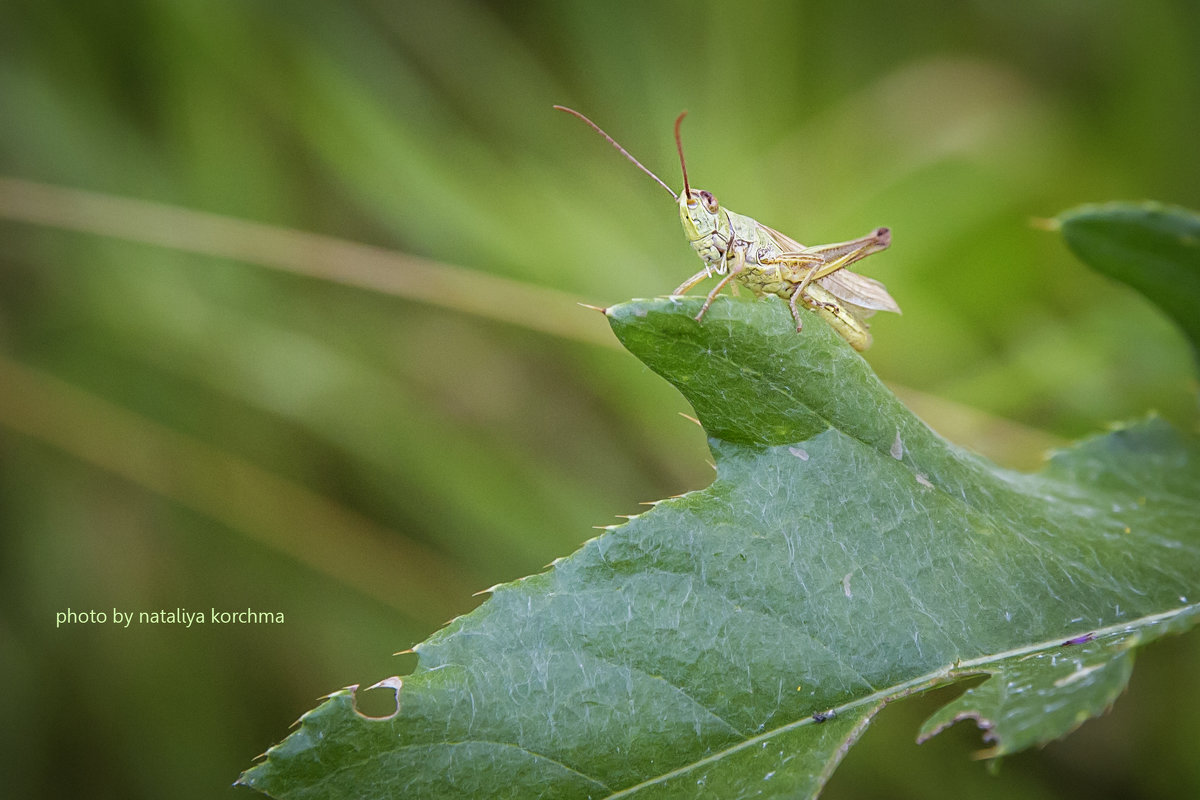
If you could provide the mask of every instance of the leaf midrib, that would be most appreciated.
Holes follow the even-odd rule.
[[[1067,632],[1064,636],[1000,652],[958,662],[910,679],[832,708],[838,714],[931,688],[948,679],[958,680],[981,674],[992,675],[992,671],[983,668],[990,664],[1061,647],[1072,632]],[[660,783],[719,760],[759,743],[807,725],[819,723],[811,717],[804,717],[750,738],[698,760],[608,795],[604,800],[614,800],[631,795],[638,790]],[[1153,625],[1192,611],[1200,610],[1200,604],[1190,604],[1124,623],[1090,630],[1097,640],[1111,634],[1126,633]]]

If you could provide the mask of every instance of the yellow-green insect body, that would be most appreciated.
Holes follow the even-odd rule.
[[[675,136],[683,172],[684,190],[679,195],[583,114],[568,108],[555,106],[582,119],[676,199],[685,235],[705,266],[672,293],[679,296],[708,277],[723,276],[708,295],[696,319],[700,321],[721,289],[732,279],[745,286],[758,296],[775,295],[787,300],[798,331],[804,326],[797,306],[798,302],[821,316],[857,350],[865,350],[872,342],[865,319],[878,310],[901,311],[882,283],[845,269],[849,265],[890,245],[890,230],[882,227],[861,238],[841,243],[807,247],[750,217],[725,210],[710,192],[689,187],[679,130],[684,113],[676,119]]]
[[[775,295],[787,300],[799,331],[802,327],[797,301],[814,311],[836,329],[856,350],[865,350],[872,341],[865,319],[878,310],[901,311],[881,283],[845,269],[847,265],[890,246],[890,231],[882,227],[865,236],[848,242],[807,247],[752,218],[724,209],[710,192],[688,188],[678,199],[681,223],[689,242],[706,266],[678,287],[672,294],[681,295],[701,281],[714,275],[725,276],[710,292],[697,318],[701,319],[715,297],[731,278],[750,289],[756,296]]]

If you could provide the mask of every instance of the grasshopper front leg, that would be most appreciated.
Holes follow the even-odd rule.
[[[746,254],[750,243],[743,240],[737,239],[730,242],[725,253],[725,261],[730,264],[725,275],[709,293],[700,311],[695,318],[697,322],[701,320],[723,287],[744,269],[746,264]],[[734,254],[731,261],[730,253]]]
[[[704,268],[689,278],[672,292],[672,296],[681,296],[696,285],[714,274],[714,270],[718,275],[726,272],[725,267],[729,259],[728,255],[731,238],[723,234],[718,230],[714,230],[708,237],[721,240],[721,247],[716,248],[721,255],[719,267],[708,258],[704,258],[705,264]]]
[[[696,285],[712,275],[712,271],[710,267],[706,266],[705,268],[689,278],[672,292],[670,296],[681,296]]]

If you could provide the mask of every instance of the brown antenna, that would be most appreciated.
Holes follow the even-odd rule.
[[[602,129],[583,114],[570,108],[554,104],[555,109],[571,114],[582,120],[602,136],[625,157],[659,184],[677,200],[678,196],[670,187],[629,153]],[[678,140],[678,120],[676,126]]]
[[[687,114],[686,109],[676,118],[674,129],[676,143],[683,175],[684,187],[684,196],[690,200],[691,194],[681,140],[680,129],[682,121]]]

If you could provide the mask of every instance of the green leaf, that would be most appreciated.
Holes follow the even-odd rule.
[[[1058,220],[1068,246],[1083,261],[1097,271],[1130,285],[1156,304],[1179,325],[1192,344],[1194,353],[1200,354],[1200,249],[1200,216],[1186,209],[1150,203],[1136,204],[1114,204],[1086,206],[1063,213]]]
[[[299,728],[240,780],[279,798],[492,797],[813,797],[877,711],[892,699],[978,674],[988,678],[930,720],[923,737],[962,717],[974,717],[987,727],[997,755],[1057,737],[1108,706],[1125,685],[1135,647],[1196,623],[1200,605],[1200,443],[1153,418],[1060,451],[1036,476],[1005,471],[940,439],[892,396],[857,353],[812,314],[798,335],[783,302],[718,299],[701,324],[692,319],[700,299],[631,301],[606,312],[622,344],[686,395],[709,435],[718,474],[710,487],[665,502],[596,538],[545,573],[494,588],[491,600],[416,647],[420,664],[398,692],[398,712],[388,719],[366,719],[354,710],[353,688],[336,693],[301,720]]]

